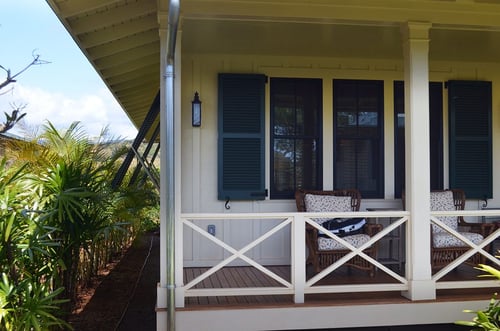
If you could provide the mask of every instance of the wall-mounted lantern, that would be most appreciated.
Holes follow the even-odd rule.
[[[201,101],[200,101],[198,92],[195,92],[194,98],[192,102],[192,126],[195,127],[200,127],[201,125]]]

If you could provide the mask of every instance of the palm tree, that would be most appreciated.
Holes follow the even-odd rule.
[[[117,229],[122,229],[123,222],[114,218],[113,204],[120,194],[111,189],[110,183],[113,175],[116,161],[123,151],[109,152],[101,138],[105,136],[105,130],[96,144],[91,142],[77,121],[61,134],[50,122],[43,127],[42,133],[30,142],[22,142],[22,148],[18,148],[17,159],[28,163],[32,185],[31,190],[36,193],[40,209],[44,211],[42,216],[44,223],[56,229],[54,236],[59,244],[55,249],[61,262],[60,283],[65,289],[65,295],[74,302],[75,297],[80,258],[83,253],[89,252],[92,244],[108,235]]]
[[[113,250],[122,250],[124,244],[128,244],[137,227],[136,220],[141,218],[141,211],[148,206],[158,206],[158,195],[156,191],[147,187],[140,188],[136,187],[113,189],[111,183],[121,157],[127,152],[116,143],[110,144],[106,137],[106,130],[95,140],[90,140],[79,124],[75,121],[66,131],[59,131],[49,122],[42,127],[41,134],[35,135],[31,140],[16,142],[9,154],[19,164],[23,164],[26,177],[30,181],[29,191],[33,199],[38,202],[37,209],[41,212],[36,214],[44,225],[52,228],[51,238],[58,244],[53,248],[56,255],[55,261],[59,261],[56,285],[64,287],[64,296],[75,302],[77,284],[83,285],[91,276],[96,274],[98,267],[108,262]]]
[[[65,302],[56,298],[64,289],[54,288],[52,281],[56,273],[57,268],[54,257],[57,244],[51,237],[55,230],[41,222],[40,215],[36,210],[37,206],[36,200],[33,200],[25,174],[25,166],[8,168],[5,157],[0,163],[0,330],[47,330],[52,326],[69,327],[65,322],[56,316],[59,305]]]

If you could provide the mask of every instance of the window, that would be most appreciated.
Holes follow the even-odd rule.
[[[265,198],[264,147],[265,136],[264,125],[264,102],[266,77],[263,75],[219,74],[218,104],[218,200],[261,200]]]
[[[475,198],[479,199],[492,198],[492,109],[492,87],[491,82],[483,81],[448,81],[449,110],[450,166],[450,187],[464,189],[467,198]]]
[[[334,115],[334,185],[335,189],[352,188],[357,188],[364,198],[384,198],[383,182],[384,184],[383,142],[383,81],[363,80],[333,80]]]
[[[444,188],[443,161],[443,84],[440,82],[429,82],[429,109],[430,131],[430,190],[439,190]],[[404,81],[394,81],[394,105],[395,127],[395,198],[401,198],[403,190],[405,186],[405,140],[404,123],[405,119],[404,110]]]
[[[320,189],[322,185],[321,130],[322,98],[322,83],[320,79],[272,78],[270,87],[271,125],[271,199],[292,198],[297,188],[312,189]]]

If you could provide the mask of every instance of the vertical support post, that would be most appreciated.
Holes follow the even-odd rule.
[[[166,198],[167,192],[166,175],[165,171],[166,167],[167,157],[166,153],[160,153],[160,279],[157,288],[157,302],[156,306],[157,312],[157,330],[168,330],[167,297],[167,288],[168,284],[167,273],[167,227],[166,223],[167,215],[167,209]],[[160,82],[160,146],[164,152],[166,147],[162,144],[166,141],[166,115],[164,110],[166,106],[166,82],[164,78],[166,75],[167,29],[159,29],[160,41],[160,73],[161,77]]]
[[[184,287],[184,244],[183,237],[184,229],[183,220],[181,219],[182,201],[181,199],[176,199],[175,202],[175,289],[175,307],[184,307],[185,303]],[[176,46],[175,57],[175,93],[174,97],[175,103],[175,110],[174,114],[176,121],[174,124],[175,144],[175,174],[176,178],[182,178],[181,145],[181,98],[181,48]],[[181,181],[177,180],[175,184],[175,197],[181,197]],[[177,35],[177,43],[181,46],[182,31],[178,28]]]
[[[306,278],[305,239],[305,223],[303,215],[297,213],[292,224],[292,236],[291,240],[292,246],[292,283],[294,286],[294,303],[304,303],[305,299],[304,292]]]
[[[166,76],[166,98],[167,102],[166,111],[166,137],[165,144],[161,144],[167,148],[161,153],[167,155],[167,177],[165,183],[166,189],[164,192],[166,195],[166,238],[167,243],[166,247],[167,267],[167,306],[168,330],[175,331],[175,170],[174,154],[175,156],[174,141],[174,68],[173,63],[167,63]]]
[[[432,24],[425,22],[409,22],[401,28],[404,54],[405,96],[405,128],[406,170],[406,207],[410,212],[410,221],[407,234],[407,250],[410,263],[406,263],[406,272],[409,282],[409,290],[402,294],[413,300],[435,299],[435,285],[432,280],[430,256],[430,165],[429,94],[429,32]]]

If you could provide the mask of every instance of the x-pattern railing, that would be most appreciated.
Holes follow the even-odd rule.
[[[240,249],[236,249],[222,240],[210,234],[204,229],[193,222],[205,219],[203,215],[193,216],[188,215],[182,218],[184,225],[208,240],[221,247],[230,255],[212,267],[183,286],[185,297],[193,296],[240,295],[244,294],[249,295],[293,294],[298,288],[303,289],[304,293],[318,293],[351,292],[356,286],[358,291],[393,290],[403,290],[407,288],[407,280],[403,277],[363,252],[367,248],[375,244],[383,237],[399,227],[404,226],[408,220],[408,216],[404,216],[391,224],[375,235],[366,243],[356,248],[341,238],[334,235],[313,220],[314,218],[325,217],[381,217],[373,212],[352,212],[350,213],[316,213],[262,214],[225,214],[219,215],[211,214],[209,219],[265,219],[280,220],[279,223],[263,234]],[[307,281],[305,275],[305,256],[297,257],[292,253],[291,266],[297,268],[302,267],[304,275],[295,276],[297,271],[291,270],[293,278],[290,282],[245,254],[275,234],[288,227],[295,230],[290,232],[292,237],[290,241],[292,245],[300,241],[299,238],[305,238],[305,227],[306,223],[326,233],[333,239],[345,245],[351,252]],[[258,288],[228,288],[214,289],[196,288],[196,285],[201,283],[221,269],[237,259],[240,259],[268,276],[282,286]],[[316,286],[317,282],[352,258],[357,255],[361,256],[380,270],[385,272],[397,280],[400,284],[341,285],[323,286]],[[300,252],[301,247],[296,247],[290,251]],[[389,214],[382,217],[393,216],[389,211]],[[404,212],[399,212],[399,216]]]
[[[368,261],[376,267],[388,274],[402,284],[407,284],[407,280],[384,265],[375,259],[363,252],[372,245],[376,245],[379,240],[393,231],[402,226],[408,221],[408,217],[405,216],[393,222],[381,231],[372,236],[370,240],[358,247],[352,245],[341,237],[337,236],[326,229],[313,220],[314,218],[318,218],[317,214],[307,217],[306,221],[309,225],[321,231],[330,238],[338,242],[346,248],[351,251],[328,267],[313,277],[306,283],[306,287],[311,287],[332,272],[340,267],[352,258],[358,255]],[[352,216],[351,214],[336,214],[336,217],[347,217]],[[363,217],[363,213],[357,213],[355,217]],[[373,217],[373,214],[367,214],[368,217]]]
[[[489,261],[493,262],[496,266],[500,265],[499,259],[483,249],[493,242],[500,234],[500,227],[495,231],[485,238],[478,244],[476,244],[463,235],[458,231],[451,228],[441,221],[440,221],[438,217],[451,216],[465,216],[476,215],[478,211],[433,211],[431,214],[431,223],[438,226],[449,234],[457,238],[462,241],[465,247],[470,247],[470,249],[459,257],[441,269],[433,275],[432,279],[437,282],[451,271],[469,259],[469,258],[478,253],[486,257]]]
[[[204,237],[228,251],[231,255],[199,276],[194,279],[184,286],[186,292],[186,296],[195,296],[208,291],[200,289],[193,289],[193,287],[200,283],[236,259],[241,259],[273,279],[284,286],[288,291],[278,287],[270,288],[253,289],[254,295],[273,294],[289,294],[293,293],[293,285],[288,281],[247,256],[245,254],[270,237],[292,223],[293,218],[289,217],[262,235],[239,250],[234,248],[206,231],[189,220],[185,220],[183,223],[190,228]],[[218,290],[217,293],[225,295],[242,295],[242,288],[230,289]],[[214,295],[212,289],[208,290]]]
[[[331,213],[252,213],[230,214],[185,214],[181,215],[182,224],[196,233],[225,250],[229,255],[221,261],[180,288],[183,297],[204,296],[268,295],[294,295],[295,302],[303,302],[305,294],[318,293],[331,293],[373,291],[407,291],[409,286],[409,280],[364,252],[369,247],[378,243],[381,239],[397,229],[407,229],[410,220],[408,211],[372,211],[370,212]],[[498,266],[499,260],[484,249],[500,235],[500,228],[477,245],[441,222],[437,217],[448,216],[466,216],[495,215],[494,212],[486,212],[477,211],[431,211],[431,223],[437,225],[466,243],[471,249],[463,255],[433,275],[432,280],[442,288],[465,287],[481,287],[482,285],[471,285],[460,282],[450,285],[445,282],[436,282],[450,271],[460,265],[474,254],[479,253],[483,255]],[[328,267],[309,279],[306,279],[305,257],[305,232],[306,224],[324,233],[330,238],[342,244],[350,252]],[[314,221],[315,218],[346,217],[391,218],[392,222],[370,238],[370,240],[359,247],[355,247],[340,237],[336,236]],[[214,219],[227,221],[236,220],[244,220],[277,221],[276,225],[241,248],[237,249],[198,226],[195,222]],[[267,287],[209,288],[197,288],[196,286],[232,262],[239,259],[255,268],[275,281],[279,286]],[[291,261],[291,280],[289,281],[247,255],[253,249],[257,247],[272,236],[286,229],[290,229]],[[355,256],[359,256],[375,266],[378,272],[383,272],[392,277],[397,282],[336,285],[318,285],[319,281],[344,264]],[[412,263],[411,256],[407,251],[405,260],[407,264]],[[183,261],[178,261],[177,268],[183,268]],[[500,210],[495,212],[500,215]]]

